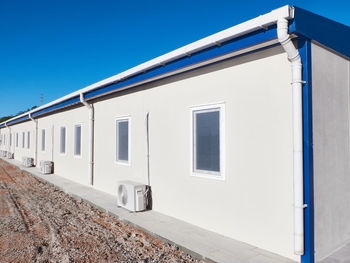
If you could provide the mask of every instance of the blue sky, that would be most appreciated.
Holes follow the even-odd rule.
[[[129,68],[201,38],[270,11],[286,4],[295,5],[350,26],[350,1],[336,1],[308,0],[288,1],[256,0],[244,1],[222,0],[200,0],[196,1],[184,0],[169,1],[165,0],[132,1],[102,0],[97,1],[52,0],[48,1],[0,0],[0,116],[11,115],[36,105],[40,105],[40,94],[42,94],[46,103],[93,83],[116,74]]]

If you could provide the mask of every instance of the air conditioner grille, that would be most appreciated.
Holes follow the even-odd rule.
[[[128,198],[127,190],[125,186],[126,185],[121,184],[120,186],[119,184],[118,193],[118,197],[121,203],[125,206],[127,204]]]

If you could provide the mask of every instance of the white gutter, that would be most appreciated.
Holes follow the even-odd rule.
[[[38,136],[38,120],[35,120],[32,116],[30,112],[28,115],[30,120],[31,119],[35,124],[35,136],[34,134],[35,142],[33,143],[34,145],[34,164],[36,167],[37,163],[37,158],[38,152],[37,152]]]
[[[303,192],[304,188],[303,181],[303,142],[302,119],[302,62],[298,51],[295,47],[288,33],[288,19],[280,18],[277,23],[278,39],[287,54],[292,67],[292,82],[293,126],[293,167],[294,189],[294,251],[296,255],[304,255],[304,207],[305,209]]]
[[[194,53],[213,46],[219,45],[223,42],[227,41],[272,25],[276,23],[278,19],[282,18],[289,19],[293,18],[293,14],[290,13],[290,7],[287,5],[245,22],[222,31],[197,41],[187,45],[168,53],[134,67],[121,73],[101,81],[69,94],[56,100],[46,104],[28,112],[10,119],[10,121],[26,116],[29,113],[34,113],[72,98],[80,96],[80,94],[88,92],[104,86],[112,84],[159,66],[164,65],[177,59],[188,56]]]
[[[94,160],[94,109],[93,105],[86,102],[84,98],[83,93],[80,93],[80,102],[89,109],[89,175],[90,185],[93,185],[93,172],[94,168],[93,164]]]

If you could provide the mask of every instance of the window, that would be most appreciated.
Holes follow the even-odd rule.
[[[30,149],[30,131],[28,131],[27,134],[27,149]]]
[[[129,126],[130,118],[124,118],[122,119],[117,119],[116,124],[116,161],[122,163],[129,164],[130,162],[130,148],[129,150],[130,144],[130,131]]]
[[[60,130],[60,152],[61,154],[65,154],[66,152],[66,127],[61,127]]]
[[[26,147],[25,146],[25,132],[22,132],[22,148]]]
[[[74,126],[74,155],[77,156],[81,156],[81,125],[79,124]]]
[[[198,107],[192,109],[192,135],[191,133],[192,141],[192,174],[198,176],[205,176],[220,179],[224,179],[223,162],[224,158],[223,154],[224,126],[224,105],[214,105],[210,106]]]
[[[41,150],[44,151],[45,151],[45,139],[46,141],[45,136],[46,138],[45,133],[46,133],[44,128],[43,130],[42,128],[41,133]]]
[[[10,133],[10,140],[9,143],[10,141],[10,146],[12,146],[12,133]]]
[[[17,131],[16,136],[16,147],[18,147],[19,137],[18,139],[19,136]]]

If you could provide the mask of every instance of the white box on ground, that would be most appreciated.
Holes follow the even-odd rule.
[[[120,181],[119,180],[117,189],[118,205],[130,211],[136,212],[138,211],[142,211],[146,209],[147,201],[147,189],[146,185],[131,181]]]

